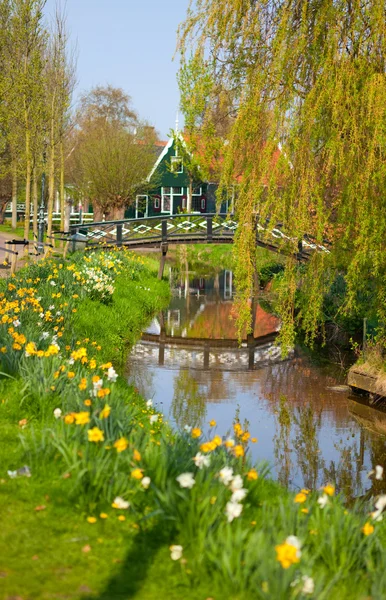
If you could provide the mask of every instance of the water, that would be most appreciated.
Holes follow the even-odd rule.
[[[235,322],[231,320],[233,304],[233,279],[230,271],[224,271],[213,278],[197,278],[171,279],[173,296],[168,309],[155,319],[133,350],[128,365],[129,378],[146,398],[152,398],[157,409],[164,414],[172,425],[182,427],[186,424],[199,426],[208,434],[210,420],[216,420],[218,434],[230,433],[237,410],[241,423],[247,421],[251,437],[258,437],[258,442],[250,445],[253,460],[269,462],[273,478],[294,489],[305,487],[316,489],[328,481],[334,481],[348,498],[384,491],[384,483],[368,478],[367,474],[375,464],[385,465],[386,445],[386,413],[367,406],[363,400],[350,398],[344,386],[345,374],[333,365],[319,366],[297,348],[288,360],[282,360],[274,341],[280,322],[259,305],[256,309],[255,337],[263,336],[263,343],[251,349],[245,342],[241,348],[237,346]]]

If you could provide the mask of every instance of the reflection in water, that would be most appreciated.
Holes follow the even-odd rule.
[[[232,332],[226,315],[231,313],[232,301],[223,294],[229,295],[229,276],[221,275],[214,281],[194,281],[184,278],[185,288],[178,287],[167,311],[152,325],[153,341],[143,340],[134,348],[128,365],[129,377],[145,397],[154,399],[156,406],[177,426],[198,425],[208,432],[208,420],[215,419],[218,424],[218,432],[224,435],[230,432],[237,409],[241,420],[249,420],[251,435],[260,441],[251,447],[253,460],[267,460],[272,466],[272,474],[283,484],[295,488],[305,487],[314,489],[331,480],[348,499],[363,494],[385,492],[385,482],[367,478],[367,473],[376,464],[385,465],[386,449],[386,413],[374,410],[338,391],[336,386],[344,381],[342,374],[328,368],[314,365],[310,359],[300,353],[286,361],[281,361],[279,349],[270,343],[255,347],[225,348],[204,337],[205,333],[228,336]],[[223,311],[224,302],[229,303],[229,310]],[[263,313],[262,318],[265,324],[269,322]],[[209,327],[212,316],[215,324]]]
[[[206,413],[206,397],[201,393],[199,384],[187,369],[180,369],[179,373],[174,379],[174,393],[172,403],[172,413],[173,419],[178,427],[182,428],[185,424],[189,423],[202,424]]]

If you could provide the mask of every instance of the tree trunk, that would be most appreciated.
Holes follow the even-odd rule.
[[[60,142],[60,186],[59,190],[60,196],[60,202],[61,224],[60,222],[61,231],[65,231],[65,186],[64,188],[65,180],[65,169],[64,152],[64,148],[63,139]]]
[[[32,179],[32,190],[33,212],[33,227],[34,241],[37,241],[38,235],[38,218],[37,220],[38,214],[38,191],[37,170],[35,164],[33,168]]]
[[[12,223],[12,229],[16,229],[17,225],[17,164],[16,160],[13,161],[12,170],[12,220],[11,225]]]
[[[31,193],[31,169],[30,142],[30,132],[28,128],[26,131],[26,179],[25,202],[25,215],[24,236],[25,240],[29,240],[30,222]],[[25,253],[28,254],[29,250],[27,245],[25,248]]]
[[[99,222],[103,220],[103,209],[94,202],[93,203],[93,210],[94,208],[93,217],[94,217],[93,220],[95,222]]]
[[[49,162],[48,190],[47,222],[47,231],[48,243],[51,243],[52,227],[53,210],[54,206],[55,182],[55,158],[54,131],[54,123],[52,119],[51,126],[51,137],[50,141]]]

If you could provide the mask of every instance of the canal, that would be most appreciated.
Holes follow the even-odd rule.
[[[210,420],[217,422],[216,434],[230,434],[236,414],[242,424],[246,422],[251,435],[259,440],[250,446],[253,460],[269,463],[272,477],[294,490],[303,487],[315,489],[332,480],[348,499],[368,493],[386,492],[383,483],[367,476],[375,464],[385,465],[386,412],[369,407],[366,401],[350,396],[345,385],[345,371],[336,364],[321,364],[297,347],[286,360],[282,360],[280,349],[274,343],[280,325],[279,320],[267,311],[265,303],[256,307],[254,337],[260,341],[254,348],[245,343],[239,348],[233,310],[234,285],[232,272],[223,270],[212,277],[199,277],[193,273],[186,273],[183,277],[170,266],[169,273],[172,296],[169,307],[156,317],[132,351],[128,363],[128,378],[145,397],[153,400],[155,406],[174,427],[199,426],[208,434]]]

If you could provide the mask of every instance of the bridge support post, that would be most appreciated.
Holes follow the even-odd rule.
[[[158,275],[158,279],[161,280],[163,276],[164,268],[166,260],[167,250],[168,252],[168,244],[162,241],[161,246],[161,255],[159,268]]]
[[[120,247],[122,246],[123,234],[123,226],[122,224],[118,224],[116,228],[116,243],[118,247]]]
[[[212,217],[207,217],[207,241],[208,243],[212,243],[213,239],[213,222]]]

